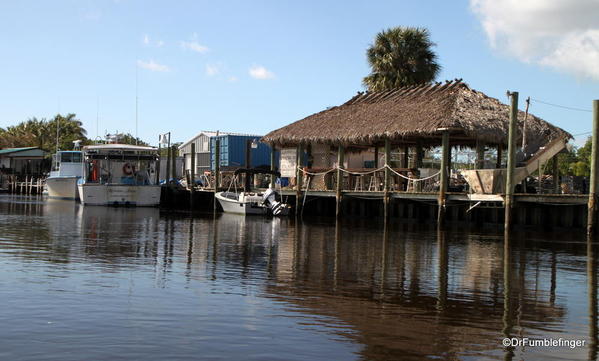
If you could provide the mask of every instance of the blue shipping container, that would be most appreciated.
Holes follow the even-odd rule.
[[[220,140],[220,168],[236,168],[245,167],[245,154],[247,141],[255,140],[258,144],[257,148],[250,148],[251,160],[251,167],[270,167],[270,161],[271,147],[265,143],[259,142],[260,137],[241,135],[221,135],[210,138],[211,161],[211,169],[215,170],[215,146],[217,138]],[[275,158],[278,168],[278,155]]]

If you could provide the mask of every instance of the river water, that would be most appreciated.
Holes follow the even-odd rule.
[[[73,202],[3,195],[0,200],[0,360],[417,360],[422,359],[463,360],[595,360],[597,356],[597,249],[576,232],[546,234],[519,230],[506,238],[494,229],[467,229],[454,226],[442,232],[429,225],[350,220],[337,224],[329,220],[272,219],[221,214],[190,217],[152,209],[83,207]],[[502,346],[504,337],[579,341],[580,347]]]

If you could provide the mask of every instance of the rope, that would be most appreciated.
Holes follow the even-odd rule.
[[[338,168],[336,167],[330,169],[330,170],[323,172],[315,173],[309,172],[302,168],[298,166],[298,170],[302,171],[304,174],[313,176],[324,175],[336,170]]]
[[[417,182],[420,181],[424,181],[433,178],[437,176],[441,173],[440,171],[430,176],[422,178],[413,178],[405,176],[394,170],[389,166],[387,164],[386,166],[382,168],[388,167],[392,172],[401,177],[409,181]]]
[[[352,172],[344,169],[337,166],[336,169],[338,169],[343,172],[348,174],[360,176],[365,175],[372,174],[380,171],[385,169],[386,166],[384,166],[374,170],[366,172]]]

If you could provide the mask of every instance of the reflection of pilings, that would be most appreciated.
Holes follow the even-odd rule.
[[[380,290],[381,298],[384,294],[386,274],[386,263],[388,243],[388,221],[385,217],[384,221],[382,246],[381,257],[380,286]]]
[[[217,220],[216,213],[214,213],[213,216],[213,222],[212,220],[213,228],[213,232],[212,253],[212,280],[216,280],[216,271],[218,255],[217,248],[218,250],[218,233]]]
[[[503,324],[503,328],[502,332],[505,338],[511,338],[512,326],[513,328],[512,315],[511,290],[511,249],[508,230],[504,235],[503,265],[504,281],[504,303]],[[505,348],[504,360],[510,360],[513,358],[514,354],[512,345]]]
[[[191,274],[191,268],[193,253],[193,236],[194,219],[190,217],[189,224],[189,232],[188,247],[187,254],[186,271],[186,275],[188,279],[188,281]]]
[[[588,287],[589,309],[589,335],[590,339],[588,360],[597,360],[598,342],[598,333],[597,318],[598,314],[597,307],[598,303],[597,292],[597,263],[594,255],[593,242],[590,235],[587,240],[587,277]]]
[[[550,297],[550,305],[553,307],[555,304],[556,292],[556,288],[557,266],[557,260],[556,253],[555,249],[552,249],[551,266],[551,276]]]
[[[442,230],[441,225],[438,225],[437,230],[438,263],[438,289],[437,306],[437,310],[441,312],[445,310],[447,301],[448,285],[448,248],[447,243],[445,239],[445,232]]]
[[[340,221],[341,220],[337,219],[335,224],[335,228],[334,251],[334,255],[333,278],[333,285],[335,291],[337,287],[338,275],[339,256],[340,238],[341,229],[340,222]]]

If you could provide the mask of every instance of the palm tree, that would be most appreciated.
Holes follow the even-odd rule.
[[[437,62],[437,57],[431,48],[436,45],[430,40],[430,35],[427,29],[410,27],[395,27],[383,31],[377,34],[374,44],[367,49],[367,59],[372,69],[371,74],[363,78],[363,83],[369,91],[380,91],[393,89],[405,86],[428,83],[434,80],[441,68]]]

